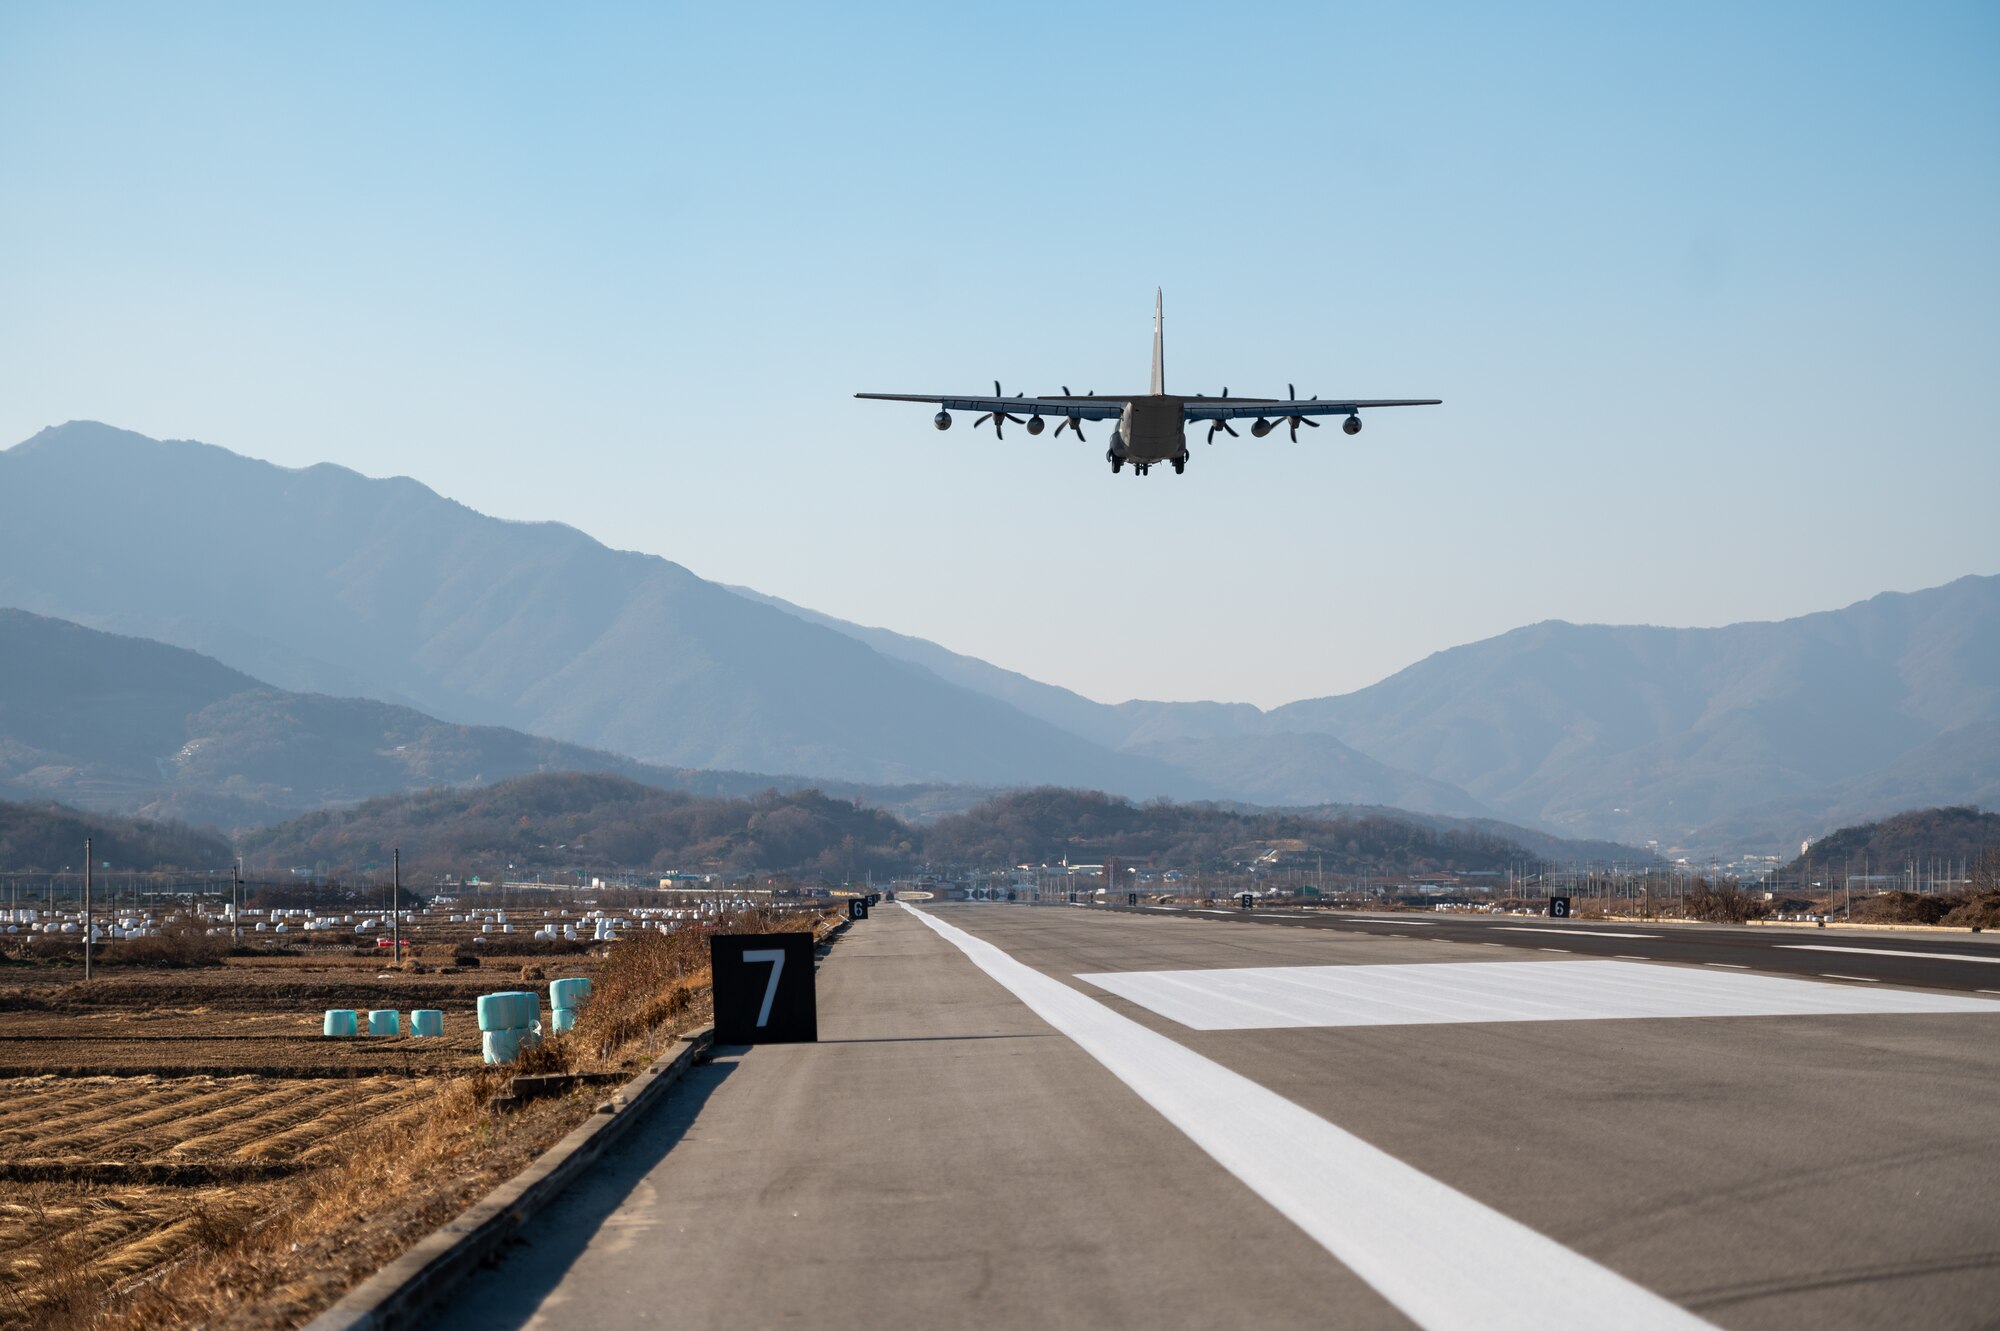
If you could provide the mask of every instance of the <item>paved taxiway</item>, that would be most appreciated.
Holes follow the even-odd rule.
[[[727,1051],[637,1130],[497,1267],[476,1277],[439,1324],[467,1328],[576,1325],[1367,1326],[1638,1325],[1969,1327],[1991,1325],[2000,1301],[2000,1103],[2000,999],[1792,976],[1752,975],[1793,1001],[1825,991],[1970,1010],[1597,1020],[1472,1020],[1502,974],[1575,1002],[1580,954],[1367,924],[1274,928],[1260,921],[1119,911],[971,905],[877,912],[837,945],[820,969],[821,1044]],[[1345,1022],[1356,992],[1423,1010],[1423,1022],[1199,1029],[1107,987],[1122,984],[1157,1005],[1162,974],[1246,968],[1278,976],[1254,998],[1281,1017]],[[1741,974],[1694,963],[1621,962],[1644,992],[1668,1003],[1739,1001]],[[1185,1018],[1213,996],[1198,983],[1178,991]]]
[[[1081,909],[1184,915],[1193,918],[1355,932],[1363,934],[1421,936],[1439,941],[1481,943],[1526,950],[1558,949],[1589,957],[1625,957],[1753,969],[1775,973],[2000,994],[2000,940],[1991,935],[1921,933],[1853,927],[1819,928],[1784,925],[1718,926],[1672,920],[1592,922],[1524,916],[1402,912],[1363,912],[1323,909],[1241,909],[1224,904],[1204,907],[1077,907]]]

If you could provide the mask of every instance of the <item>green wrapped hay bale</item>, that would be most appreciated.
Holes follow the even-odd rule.
[[[323,1019],[323,1035],[327,1037],[354,1037],[358,1030],[358,1014],[356,1010],[326,1010]]]
[[[482,1033],[510,1029],[516,1024],[511,1020],[515,995],[505,992],[482,995],[477,999],[476,1006],[477,1026]]]
[[[580,1009],[588,999],[590,991],[590,981],[582,976],[552,980],[549,986],[551,1007],[556,1010]]]
[[[578,1013],[576,1009],[568,1007],[558,1007],[553,1010],[552,1031],[558,1034],[573,1030],[575,1025]]]
[[[419,1009],[411,1011],[410,1018],[411,1035],[423,1037],[438,1037],[443,1035],[443,1014],[441,1010],[429,1009]]]
[[[370,1010],[367,1015],[367,1031],[370,1036],[397,1036],[401,1034],[400,1010]]]
[[[539,1015],[539,995],[532,992],[508,991],[480,996],[477,1002],[478,1025],[482,1032],[525,1028],[531,1026]]]

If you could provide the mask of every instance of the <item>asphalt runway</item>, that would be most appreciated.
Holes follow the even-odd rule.
[[[724,1050],[455,1300],[434,1324],[454,1328],[671,1325],[1211,1327],[1987,1327],[2000,1313],[2000,1001],[1951,987],[1825,980],[1781,952],[1767,965],[1631,959],[1645,942],[1712,949],[1726,960],[1777,952],[1767,941],[1612,938],[1649,930],[1568,925],[1614,953],[1481,936],[1510,920],[1393,929],[1358,918],[1286,928],[1254,918],[969,904],[880,911],[852,928],[820,966],[821,1044]],[[1829,930],[1798,935],[1848,945],[1855,935]]]
[[[1558,949],[1589,957],[1624,957],[1752,969],[1772,973],[2000,994],[2000,940],[1990,935],[1922,933],[1848,926],[1821,928],[1785,924],[1725,926],[1671,920],[1599,922],[1529,916],[1460,914],[1439,912],[1364,912],[1315,908],[1246,910],[1223,903],[1204,907],[1086,906],[1060,908],[1182,915],[1199,920],[1222,920],[1388,936],[1402,935],[1529,950]]]

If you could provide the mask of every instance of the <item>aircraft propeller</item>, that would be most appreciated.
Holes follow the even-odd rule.
[[[994,423],[997,438],[1004,439],[1003,422],[1026,424],[1023,418],[1016,417],[999,410],[995,410],[979,417],[974,423],[974,429],[990,420]],[[1005,397],[999,381],[994,381],[995,397]]]
[[[1308,417],[1293,415],[1287,418],[1289,423],[1290,437],[1293,442],[1297,442],[1297,430],[1301,423],[1311,428],[1319,428],[1318,422]],[[1295,385],[1288,384],[1288,400],[1296,401]],[[1317,400],[1317,395],[1313,396],[1309,401]]]
[[[1078,418],[1071,416],[1063,419],[1057,426],[1053,433],[1052,438],[1060,435],[1066,428],[1076,434],[1080,442],[1087,442],[1081,430],[1081,423]],[[1063,385],[1063,394],[1066,398],[1072,395],[1068,387]],[[1083,396],[1095,396],[1094,393]]]
[[[1236,431],[1224,419],[1218,419],[1211,422],[1208,433],[1206,442],[1212,446],[1214,437],[1218,430],[1226,433],[1233,437],[1240,437]],[[1224,386],[1220,396],[1226,400],[1230,395],[1228,387]]]

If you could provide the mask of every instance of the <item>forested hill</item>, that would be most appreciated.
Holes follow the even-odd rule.
[[[1484,833],[1434,829],[1409,818],[1375,814],[1320,818],[1288,813],[1237,811],[1159,801],[1135,804],[1096,792],[1042,788],[1005,794],[962,814],[941,819],[926,830],[924,845],[931,861],[985,864],[1014,863],[1097,862],[1109,857],[1179,868],[1210,869],[1241,863],[1276,845],[1293,856],[1307,856],[1331,873],[1367,875],[1496,870],[1532,857],[1519,845]]]
[[[335,873],[366,871],[388,864],[392,848],[400,848],[405,871],[498,877],[610,869],[813,872],[833,877],[899,871],[917,855],[910,827],[886,812],[809,791],[782,794],[772,790],[751,798],[716,798],[660,789],[613,775],[568,773],[519,777],[489,786],[375,798],[350,809],[320,811],[244,836],[245,858],[262,869],[325,864]]]
[[[385,866],[393,847],[415,873],[468,873],[493,876],[602,869],[806,872],[834,878],[910,871],[924,864],[995,866],[1026,863],[1099,862],[1108,857],[1193,870],[1238,866],[1275,848],[1336,873],[1383,875],[1499,869],[1535,857],[1507,839],[1382,815],[1322,818],[1155,802],[1140,804],[1096,792],[1043,788],[1009,793],[928,825],[910,825],[887,813],[812,791],[717,799],[659,789],[611,775],[533,775],[479,788],[377,798],[354,808],[314,813],[246,836],[244,853],[262,869],[325,864],[337,873]]]
[[[1802,871],[1808,861],[1818,865],[1846,865],[1859,874],[1865,862],[1869,872],[1894,875],[1913,865],[1921,877],[1977,862],[1985,849],[2000,846],[2000,813],[1987,813],[1969,805],[1915,810],[1873,822],[1843,828],[1815,842],[1784,872]]]
[[[177,823],[80,812],[57,804],[0,802],[0,869],[13,872],[82,870],[86,837],[92,841],[92,858],[116,871],[193,870],[227,869],[234,857],[234,849],[226,839],[212,831],[193,829]]]

